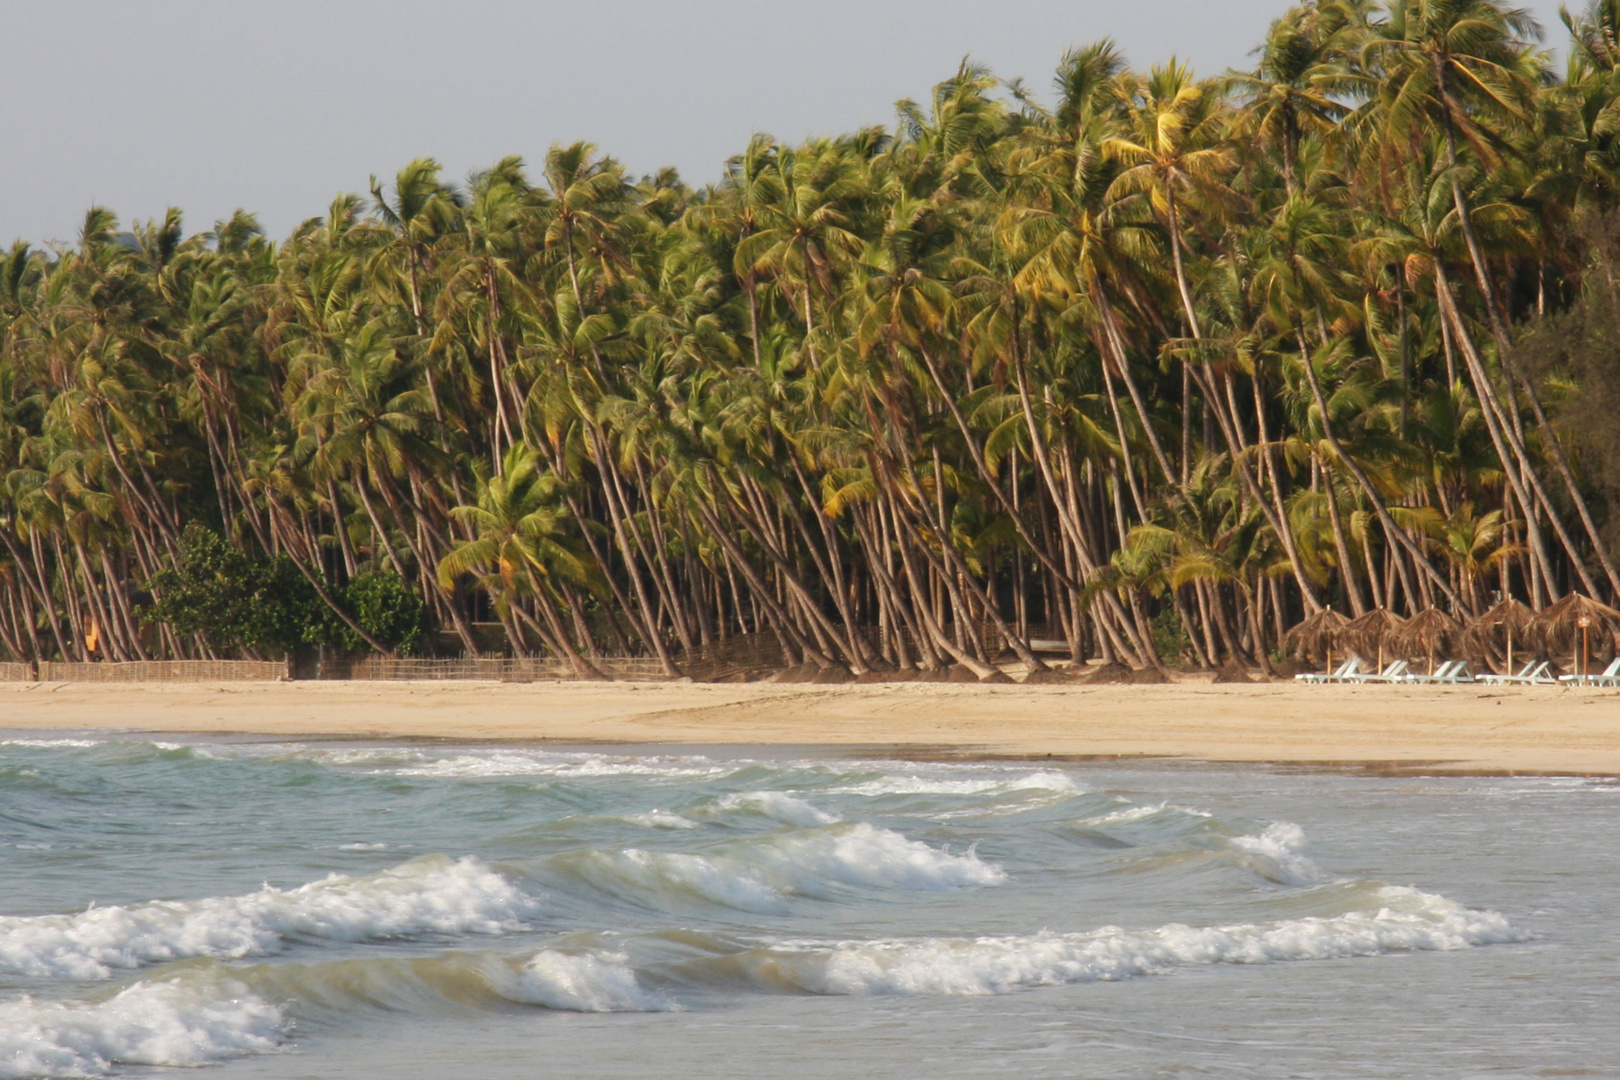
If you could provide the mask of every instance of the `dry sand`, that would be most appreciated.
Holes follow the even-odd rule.
[[[981,756],[1084,758],[1144,757],[1356,767],[1382,772],[1476,772],[1620,775],[1620,691],[1535,688],[1169,684],[1157,686],[1008,686],[904,683],[868,685],[296,682],[213,684],[0,684],[0,729],[85,729],[335,737],[399,737],[653,744],[814,746],[922,757]]]

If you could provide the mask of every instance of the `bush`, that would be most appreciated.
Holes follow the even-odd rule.
[[[375,639],[402,654],[411,652],[421,642],[426,630],[426,607],[419,593],[397,575],[383,572],[361,574],[351,581],[344,592],[345,606],[355,620]],[[354,648],[359,648],[359,637],[335,618],[347,638],[355,640]]]
[[[1178,614],[1172,606],[1166,606],[1150,619],[1150,629],[1155,647],[1166,664],[1180,666],[1185,658],[1191,651],[1185,628]]]
[[[181,635],[200,635],[216,650],[244,649],[286,653],[305,643],[358,651],[366,645],[327,605],[287,555],[268,557],[245,554],[202,525],[192,524],[183,533],[176,565],[155,575],[150,585],[159,598],[142,613],[146,622],[165,622]],[[402,653],[417,647],[426,631],[426,608],[420,596],[398,576],[386,573],[361,574],[334,596],[360,625],[378,641]]]
[[[311,614],[321,609],[321,599],[285,555],[273,559],[249,557],[200,524],[192,524],[183,532],[176,566],[156,573],[150,584],[158,599],[142,614],[146,622],[165,622],[181,635],[199,635],[217,650],[244,649],[287,652],[303,642]]]

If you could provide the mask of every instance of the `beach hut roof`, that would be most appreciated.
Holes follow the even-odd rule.
[[[1491,608],[1467,624],[1464,630],[1464,641],[1475,653],[1485,653],[1488,647],[1499,647],[1506,639],[1510,632],[1516,640],[1523,640],[1535,616],[1534,612],[1522,602],[1509,597]]]
[[[1431,656],[1456,649],[1463,628],[1459,622],[1447,613],[1437,608],[1428,608],[1416,614],[1386,636],[1384,644],[1387,651],[1406,656]]]
[[[1342,647],[1353,651],[1365,659],[1377,655],[1381,649],[1388,650],[1387,637],[1402,627],[1405,621],[1382,608],[1375,608],[1346,623],[1339,634],[1339,641]]]
[[[1591,641],[1600,644],[1606,639],[1613,642],[1620,633],[1620,611],[1577,593],[1572,593],[1535,615],[1530,626],[1530,633],[1543,650],[1554,653],[1572,653],[1579,645],[1581,636],[1580,623],[1585,618],[1589,623],[1588,635]]]
[[[1349,622],[1345,617],[1329,609],[1325,609],[1309,617],[1291,629],[1283,639],[1284,650],[1300,655],[1324,655],[1340,647],[1340,635]]]

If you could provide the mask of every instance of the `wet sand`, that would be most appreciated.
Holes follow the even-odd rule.
[[[201,684],[0,684],[0,729],[84,729],[301,736],[820,747],[918,757],[984,756],[1086,758],[1138,757],[1352,767],[1384,772],[1620,775],[1620,691],[1558,688],[1224,685],[1187,681],[1167,685],[1023,686],[932,684],[819,685],[642,683],[314,682]]]

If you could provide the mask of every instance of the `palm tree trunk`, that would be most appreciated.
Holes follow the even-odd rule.
[[[1462,599],[1440,575],[1411,539],[1394,521],[1387,509],[1381,496],[1359,465],[1343,448],[1334,432],[1327,406],[1302,332],[1296,325],[1295,332],[1303,366],[1317,408],[1322,418],[1323,432],[1336,457],[1343,462],[1354,477],[1377,514],[1387,536],[1397,539],[1411,555],[1415,567],[1445,595],[1456,611],[1469,611]]]

